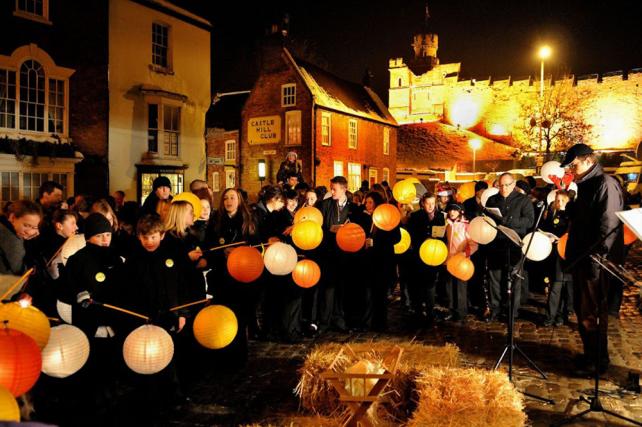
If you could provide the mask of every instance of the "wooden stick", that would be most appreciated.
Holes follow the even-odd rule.
[[[34,270],[33,266],[22,276],[13,284],[11,286],[0,298],[0,300],[3,300],[9,296],[13,290],[25,281],[28,277]]]
[[[60,246],[60,247],[53,255],[47,263],[46,266],[49,267],[57,256],[60,254],[63,248],[64,244]]]
[[[195,305],[207,302],[211,300],[208,298],[207,298],[200,300],[185,304],[174,307],[169,310],[171,312],[179,310],[183,308],[189,307]]]
[[[241,245],[248,243],[246,241],[242,241],[240,242],[232,243],[216,247],[211,248],[206,251],[213,251],[229,247]]]
[[[151,319],[148,317],[135,312],[128,310],[115,306],[108,304],[103,303],[99,305],[101,305],[107,308],[108,308],[128,314],[133,316],[138,317],[147,321]]]

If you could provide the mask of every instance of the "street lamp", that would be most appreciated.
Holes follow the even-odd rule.
[[[552,52],[551,48],[545,45],[539,48],[538,55],[541,61],[540,66],[541,64],[540,71],[540,97],[544,96],[543,95],[544,89],[544,66],[545,60],[549,58]]]
[[[262,187],[262,184],[266,177],[266,163],[264,159],[260,159],[259,161],[258,159],[258,176]]]
[[[474,139],[469,140],[469,145],[473,151],[473,172],[475,175],[476,171],[476,152],[481,146],[482,142],[481,140],[477,138],[472,138]]]

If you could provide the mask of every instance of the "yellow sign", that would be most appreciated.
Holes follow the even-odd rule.
[[[251,145],[259,144],[278,143],[281,139],[281,118],[278,114],[274,116],[266,116],[249,118],[248,123],[248,143]]]

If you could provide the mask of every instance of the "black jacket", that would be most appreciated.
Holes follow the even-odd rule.
[[[469,220],[469,221],[482,214],[483,212],[483,208],[477,201],[476,196],[474,196],[464,201],[463,205],[465,218]]]
[[[446,223],[444,212],[437,208],[432,219],[431,220],[427,212],[423,209],[413,212],[410,216],[407,225],[407,231],[409,232],[411,239],[412,250],[418,253],[421,244],[428,238],[432,238],[432,228],[435,226],[445,227]],[[445,237],[439,239],[445,241]]]

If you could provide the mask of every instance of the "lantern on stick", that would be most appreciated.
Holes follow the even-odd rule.
[[[384,203],[376,207],[372,215],[372,220],[375,226],[380,229],[386,231],[390,231],[399,225],[401,219],[401,215],[398,208],[393,205],[388,203]]]
[[[174,351],[174,345],[171,336],[163,329],[155,325],[147,324],[137,328],[126,337],[123,347],[123,357],[128,367],[133,371],[140,374],[149,375],[158,373],[168,366],[173,357]]]
[[[339,228],[336,234],[336,242],[340,249],[346,252],[357,252],[362,248],[365,243],[366,236],[365,232],[361,226],[355,223],[347,223]]]
[[[20,410],[15,398],[9,391],[8,389],[1,385],[0,386],[0,422],[20,422]]]
[[[396,201],[403,204],[409,204],[413,202],[417,196],[415,187],[414,182],[407,179],[398,182],[393,186],[393,195]]]
[[[473,219],[469,224],[468,233],[471,239],[476,242],[480,244],[487,244],[491,242],[495,239],[497,234],[496,223],[492,218],[488,217],[484,217],[480,216]]]
[[[193,210],[194,218],[197,219],[201,216],[202,206],[199,198],[194,193],[190,192],[182,192],[172,198],[172,203],[179,201],[186,201],[192,206]]]
[[[562,259],[566,259],[565,254],[567,244],[568,240],[568,233],[565,233],[565,234],[561,236],[557,243],[557,251],[559,255]]]
[[[0,386],[6,387],[13,396],[17,397],[25,393],[31,389],[36,382],[40,374],[42,363],[41,351],[36,343],[32,338],[21,332],[8,327],[0,328]]]
[[[72,322],[72,306],[57,299],[56,304],[56,309],[58,314],[63,321],[69,324],[73,323]]]
[[[525,253],[527,258],[532,261],[541,261],[547,258],[550,254],[552,250],[552,244],[549,238],[541,232],[538,231],[533,233],[528,233],[522,240],[523,244],[522,248],[522,252]],[[531,242],[529,248],[529,242]]]
[[[447,261],[447,271],[453,276],[465,282],[471,279],[474,274],[474,265],[470,259],[463,253],[458,253],[453,256]]]
[[[437,266],[442,264],[446,259],[448,255],[448,250],[444,242],[436,239],[429,238],[424,241],[420,247],[419,255],[422,261],[426,264],[430,266]]]
[[[7,320],[10,328],[20,331],[33,338],[40,349],[44,348],[48,341],[50,333],[50,324],[46,315],[29,303],[20,301],[4,304],[0,304],[0,323]]]
[[[261,276],[264,266],[264,262],[260,252],[255,248],[247,246],[242,246],[233,249],[230,253],[227,260],[227,268],[230,275],[239,282],[248,283],[255,281]]]
[[[293,271],[298,261],[298,257],[295,249],[290,245],[281,242],[277,242],[270,245],[265,252],[264,257],[265,268],[272,274],[281,276],[289,274]]]
[[[51,329],[51,334],[47,345],[42,352],[42,372],[49,376],[59,378],[65,378],[77,372],[84,366],[88,359],[90,348],[89,342],[85,334],[77,327],[70,325],[59,325]]]
[[[294,224],[304,221],[309,220],[314,222],[321,226],[323,225],[323,216],[320,210],[312,206],[308,206],[300,209],[296,212],[293,220]]]
[[[560,162],[556,161],[550,161],[543,164],[541,170],[541,176],[543,180],[547,183],[552,184],[555,182],[551,177],[555,177],[560,179],[564,176],[565,172],[564,168],[562,168]]]
[[[400,228],[401,236],[401,240],[394,245],[394,250],[395,254],[402,254],[406,252],[409,248],[411,244],[411,238],[408,232],[404,228]]]
[[[323,237],[323,231],[320,225],[311,220],[304,220],[294,225],[292,229],[291,235],[293,243],[299,248],[303,250],[313,250],[321,244]]]
[[[238,321],[233,311],[227,307],[220,305],[212,305],[202,309],[194,319],[193,330],[194,335],[197,341],[203,346],[210,349],[220,349],[225,347],[233,341],[238,331]]]
[[[320,268],[317,263],[312,260],[305,259],[298,262],[292,274],[293,280],[297,285],[303,288],[309,288],[317,284],[320,279],[321,273]]]
[[[483,191],[483,192],[481,196],[481,205],[485,207],[488,200],[488,199],[494,195],[499,193],[499,189],[494,187],[490,187]]]

